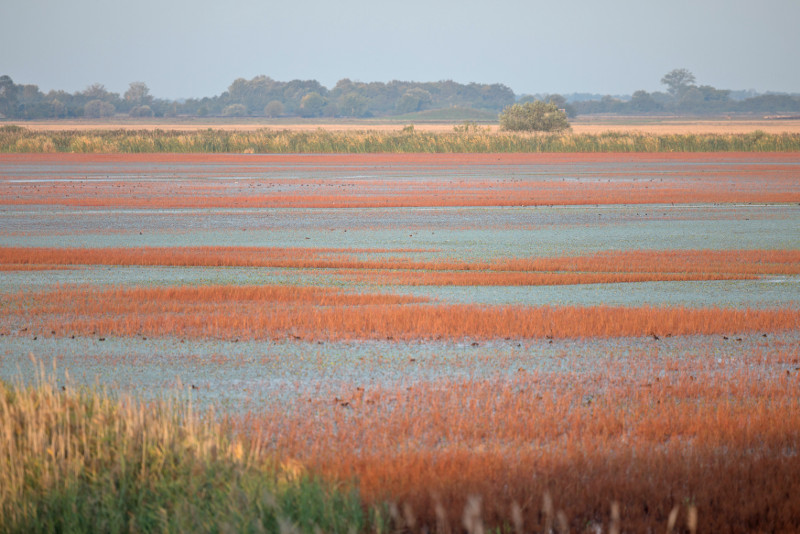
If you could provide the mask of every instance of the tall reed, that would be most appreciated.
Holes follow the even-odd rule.
[[[82,131],[35,131],[13,125],[0,127],[0,152],[160,153],[456,153],[553,152],[669,152],[800,151],[800,134],[755,132],[743,134],[675,134],[663,135],[610,132],[598,134],[539,134],[479,131],[461,132],[369,131],[338,132],[320,129],[316,131],[294,131],[266,129],[248,132],[219,130],[193,131],[136,130]]]
[[[231,531],[276,531],[290,528],[300,532],[362,530],[371,528],[357,496],[345,487],[337,488],[311,478],[292,464],[277,465],[262,449],[263,436],[231,433],[230,424],[216,419],[212,414],[198,415],[187,402],[174,399],[148,403],[125,397],[115,397],[95,389],[74,389],[70,384],[62,385],[40,365],[37,383],[29,386],[0,382],[0,532],[105,532],[138,531],[146,532]]]

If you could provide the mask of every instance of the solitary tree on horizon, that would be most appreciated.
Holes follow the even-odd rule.
[[[681,68],[679,69],[675,69],[664,75],[661,81],[662,84],[667,85],[669,93],[674,97],[679,97],[690,87],[695,83],[695,76],[687,69]]]

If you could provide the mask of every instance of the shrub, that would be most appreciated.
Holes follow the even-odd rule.
[[[501,129],[515,131],[534,131],[559,132],[570,128],[565,111],[558,108],[556,104],[539,101],[535,101],[522,104],[515,104],[506,108],[500,113],[499,118]]]

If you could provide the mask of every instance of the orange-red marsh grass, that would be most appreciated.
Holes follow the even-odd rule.
[[[185,208],[297,208],[592,205],[596,204],[735,203],[792,203],[800,201],[799,167],[796,153],[777,154],[448,154],[238,155],[109,155],[47,154],[0,155],[0,205],[46,205],[154,209]],[[50,176],[37,174],[30,178],[17,174],[29,164],[58,165]],[[161,175],[152,180],[131,179],[138,174],[152,174],[156,169]],[[86,176],[84,164],[98,174]]]
[[[481,495],[484,520],[495,527],[508,522],[515,502],[521,509],[525,531],[544,532],[547,519],[542,513],[542,497],[547,491],[577,531],[609,528],[609,502],[619,501],[624,532],[663,531],[673,506],[698,506],[702,532],[796,531],[800,519],[800,461],[800,373],[769,364],[725,372],[703,364],[711,356],[701,353],[686,361],[656,364],[647,352],[635,353],[593,374],[519,372],[514,378],[441,380],[394,389],[365,388],[344,402],[336,400],[323,407],[316,403],[300,403],[290,416],[280,410],[263,410],[244,419],[243,427],[269,436],[274,450],[334,479],[357,479],[365,501],[397,500],[417,527],[437,525],[446,532],[458,531],[467,497]]]
[[[547,307],[448,305],[425,302],[419,298],[378,294],[355,294],[331,289],[268,285],[264,286],[217,286],[138,288],[79,286],[10,295],[0,314],[3,323],[28,328],[32,333],[65,335],[75,334],[173,336],[228,339],[274,339],[292,336],[305,339],[467,339],[646,336],[787,331],[800,328],[800,309],[708,309],[641,307]]]
[[[412,254],[436,251],[424,249],[371,249],[279,247],[159,247],[113,248],[48,248],[0,247],[0,270],[23,270],[85,265],[158,266],[224,266],[327,269],[346,278],[389,284],[420,285],[549,285],[659,281],[751,279],[767,275],[800,275],[800,250],[646,250],[608,251],[582,256],[515,258],[490,261],[416,260]],[[370,257],[376,255],[385,256],[378,259]]]
[[[65,184],[57,182],[32,185],[0,181],[0,205],[49,205],[116,208],[159,209],[194,208],[352,208],[397,207],[530,206],[694,203],[776,203],[800,201],[800,193],[795,176],[778,178],[756,177],[738,180],[701,178],[693,180],[681,176],[653,181],[603,181],[596,178],[566,182],[499,180],[466,184],[454,179],[430,178],[426,182],[381,180],[379,184],[330,179],[325,183],[310,183],[306,180],[240,180],[235,187],[224,183],[215,189],[206,184],[143,183],[83,181]],[[284,190],[279,192],[261,193],[271,188]]]

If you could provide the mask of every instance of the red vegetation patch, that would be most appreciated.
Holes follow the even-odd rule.
[[[328,289],[284,286],[203,286],[129,289],[120,288],[104,289],[91,287],[59,288],[40,293],[12,296],[4,314],[42,333],[54,331],[57,335],[82,334],[172,336],[231,339],[271,339],[292,336],[305,339],[466,339],[573,337],[600,337],[792,331],[800,328],[800,310],[738,310],[720,309],[593,307],[540,307],[420,304],[420,299],[387,295],[356,295]]]
[[[550,285],[660,281],[750,279],[766,275],[800,275],[800,250],[720,250],[610,251],[584,256],[544,258],[522,258],[481,262],[469,262],[449,260],[420,261],[401,256],[407,253],[425,252],[425,249],[366,249],[235,247],[43,248],[0,247],[0,268],[7,270],[39,269],[46,265],[61,266],[90,265],[187,266],[225,266],[328,269],[344,278],[386,284],[419,285]],[[359,259],[358,255],[388,253],[399,255],[382,259]]]
[[[779,182],[766,177],[732,184],[727,181],[715,183],[708,180],[686,182],[679,178],[657,183],[640,182],[626,183],[528,181],[514,185],[503,183],[477,184],[473,191],[466,191],[462,184],[449,180],[431,179],[421,188],[407,182],[383,182],[380,187],[332,180],[323,186],[310,185],[304,192],[296,191],[300,184],[290,184],[284,192],[269,194],[257,192],[242,194],[235,190],[217,192],[200,189],[192,183],[176,189],[174,184],[138,184],[135,188],[124,182],[63,184],[51,183],[34,186],[0,182],[1,205],[51,205],[112,208],[165,209],[190,208],[339,208],[507,206],[514,207],[568,205],[703,203],[767,203],[800,202],[800,188],[795,174],[792,183]],[[242,184],[258,190],[262,184]],[[343,191],[321,191],[335,186]],[[357,186],[358,192],[351,190]]]
[[[99,265],[143,266],[192,266],[215,267],[219,266],[311,268],[350,267],[374,264],[357,261],[356,254],[406,253],[429,252],[429,249],[333,248],[273,247],[157,247],[73,248],[0,247],[0,264]]]
[[[264,436],[281,456],[298,460],[313,471],[338,480],[358,479],[362,497],[371,504],[394,499],[419,526],[449,525],[444,531],[459,530],[467,496],[481,496],[483,519],[492,526],[509,521],[513,502],[520,506],[526,532],[547,532],[542,507],[543,494],[549,491],[556,509],[563,509],[572,529],[583,532],[587,524],[609,525],[610,502],[619,501],[624,532],[665,531],[669,512],[675,506],[683,506],[681,524],[685,525],[686,504],[694,504],[699,509],[700,532],[748,532],[752,530],[793,531],[800,522],[800,503],[792,498],[800,489],[800,457],[796,451],[800,436],[800,373],[740,371],[723,375],[680,363],[664,369],[640,353],[641,367],[652,373],[648,379],[637,379],[628,367],[615,366],[598,375],[543,375],[522,372],[515,378],[424,383],[397,390],[359,389],[345,401],[337,400],[327,409],[316,404],[298,405],[290,416],[279,410],[265,410],[243,420],[247,433]]]
[[[509,206],[722,202],[800,202],[800,165],[795,154],[610,154],[406,155],[226,156],[210,155],[84,156],[64,154],[56,158],[28,155],[0,157],[10,164],[52,163],[108,165],[110,179],[94,179],[85,175],[65,181],[18,181],[15,174],[0,173],[0,198],[5,205],[55,205],[97,207],[157,208],[356,207]],[[130,164],[142,164],[141,173],[152,173],[147,164],[177,165],[166,168],[171,177],[147,181],[130,179],[138,170]],[[500,180],[475,179],[473,174],[485,174],[484,166],[507,167]],[[324,179],[292,177],[302,173],[326,174]],[[566,164],[581,164],[584,168],[567,170]],[[354,173],[368,175],[372,178],[351,177]],[[122,171],[125,179],[113,179]],[[664,165],[673,160],[684,164]],[[639,163],[632,171],[628,164]]]

